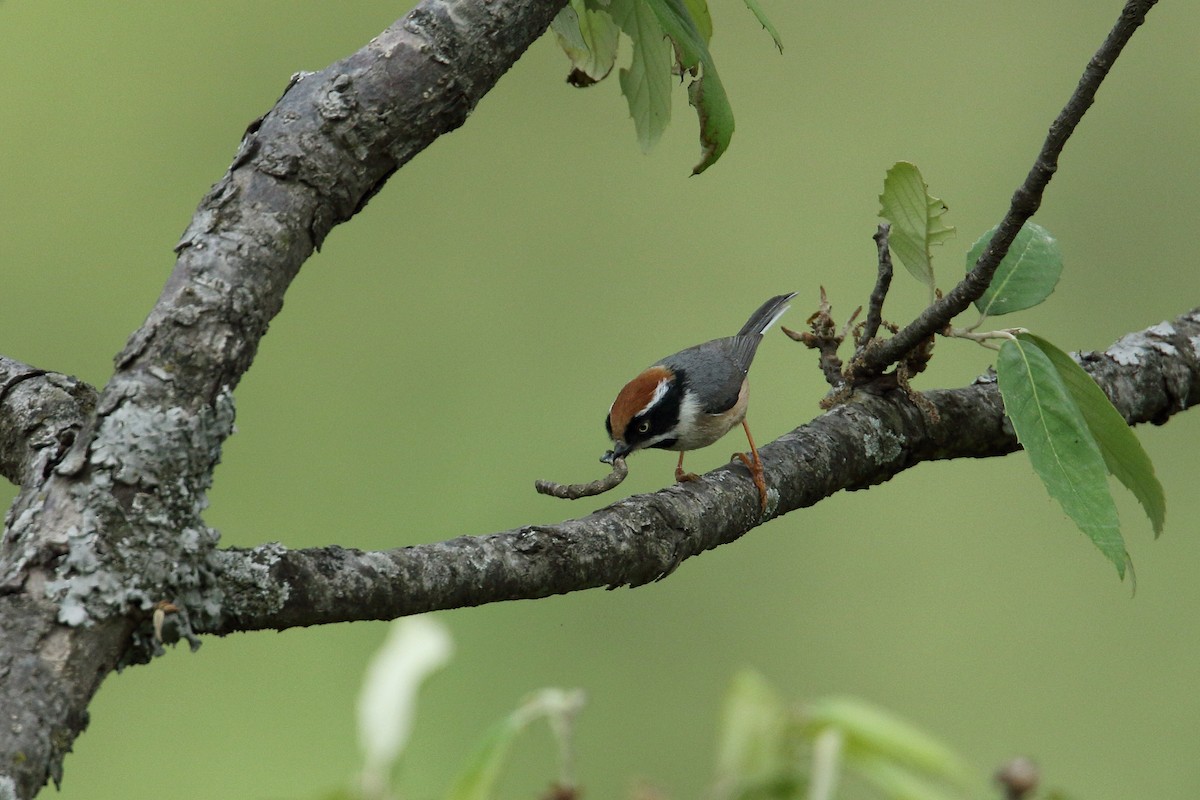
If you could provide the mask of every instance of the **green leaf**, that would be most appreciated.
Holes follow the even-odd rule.
[[[620,30],[607,10],[594,6],[586,0],[572,0],[559,13],[551,23],[551,29],[555,34],[558,42],[571,61],[572,71],[567,81],[576,86],[586,86],[601,80],[611,72],[617,55]]]
[[[673,58],[671,44],[666,38],[658,17],[645,0],[612,0],[608,10],[614,22],[632,40],[633,52],[630,68],[621,70],[619,76],[622,91],[626,98],[635,126],[639,143],[644,152],[648,152],[658,141],[670,120]]]
[[[744,0],[746,6],[751,11],[762,26],[771,36],[778,50],[782,55],[783,49],[783,45],[778,31],[768,18],[756,0]]]
[[[1116,509],[1108,484],[1106,464],[1082,414],[1050,359],[1028,335],[1022,335],[1002,345],[996,364],[999,386],[1007,414],[1034,468],[1052,497],[1057,500],[1075,523],[1114,564],[1123,579],[1129,559],[1119,527]]]
[[[932,294],[935,285],[930,247],[943,242],[954,234],[954,228],[945,225],[941,218],[948,209],[941,200],[928,194],[927,187],[916,166],[908,162],[898,162],[886,173],[883,192],[879,197],[881,208],[879,215],[891,224],[889,240],[890,249],[912,275],[929,287]]]
[[[833,728],[842,732],[845,737],[845,750],[847,761],[856,758],[858,764],[879,761],[914,769],[964,789],[977,789],[977,779],[965,762],[941,742],[909,723],[877,707],[853,697],[831,697],[818,700],[807,707],[805,715],[811,730],[818,731]]]
[[[1165,519],[1165,495],[1150,459],[1132,430],[1099,386],[1075,360],[1046,340],[1030,334],[1020,336],[1033,343],[1048,357],[1081,412],[1089,430],[1097,443],[1108,471],[1134,494],[1150,520],[1156,537],[1162,533]]]
[[[990,286],[975,303],[976,308],[985,316],[997,316],[1032,307],[1044,301],[1054,290],[1062,271],[1062,257],[1055,238],[1043,227],[1027,221],[1018,233],[1004,258],[995,272]],[[994,226],[974,244],[967,258],[967,272],[972,269],[997,231]]]
[[[700,74],[688,86],[689,103],[696,109],[700,126],[701,160],[693,169],[693,174],[699,174],[716,162],[728,147],[734,130],[734,117],[707,44],[707,39],[683,0],[643,0],[655,15],[674,45],[679,73]]]

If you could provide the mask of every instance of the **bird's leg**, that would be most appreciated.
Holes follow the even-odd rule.
[[[750,446],[752,456],[742,453],[735,453],[734,457],[740,459],[750,472],[755,484],[758,489],[763,510],[767,510],[767,489],[762,462],[747,423],[743,418],[742,424]]]
[[[698,480],[699,476],[694,473],[683,471],[683,464],[684,452],[681,450],[675,473],[675,475],[677,482],[681,482]]]

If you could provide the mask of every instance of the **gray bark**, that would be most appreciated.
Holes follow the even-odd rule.
[[[231,168],[203,199],[177,248],[176,265],[154,309],[117,358],[115,374],[97,395],[60,376],[32,376],[6,383],[0,469],[23,487],[7,519],[0,559],[0,796],[32,797],[48,779],[60,780],[62,758],[87,722],[87,704],[104,676],[123,663],[146,661],[157,647],[148,624],[154,610],[171,602],[180,621],[205,629],[219,626],[225,617],[216,535],[201,519],[212,471],[233,421],[232,394],[296,272],[333,226],[352,217],[396,170],[441,134],[457,128],[502,75],[546,28],[564,0],[426,0],[359,51],[318,73],[295,77],[273,109],[249,127]],[[74,408],[61,395],[82,392]]]
[[[922,462],[944,459],[996,457],[1020,449],[993,379],[986,375],[969,387],[925,393],[938,415],[933,421],[900,390],[881,395],[863,394],[761,448],[773,505],[762,516],[757,491],[744,468],[732,464],[692,482],[623,500],[586,517],[550,526],[530,526],[486,536],[465,536],[439,543],[371,553],[337,547],[288,550],[274,543],[249,550],[221,550],[217,570],[226,591],[225,615],[212,633],[368,619],[387,619],[426,611],[545,596],[596,587],[636,586],[668,575],[682,560],[735,540],[770,519],[816,503],[838,491],[868,488]],[[1200,308],[1122,339],[1105,353],[1085,353],[1079,359],[1130,423],[1163,423],[1172,415],[1200,402]]]

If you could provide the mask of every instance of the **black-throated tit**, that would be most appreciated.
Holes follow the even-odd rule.
[[[675,473],[677,481],[694,480],[696,476],[683,470],[683,453],[713,444],[739,423],[744,427],[752,454],[736,454],[748,468],[758,489],[763,507],[767,506],[767,492],[762,463],[745,419],[748,399],[747,374],[764,334],[783,315],[795,293],[772,297],[755,311],[737,334],[696,345],[663,358],[639,374],[622,389],[609,410],[605,426],[615,445],[601,460],[607,462],[643,448],[657,448],[681,452]]]

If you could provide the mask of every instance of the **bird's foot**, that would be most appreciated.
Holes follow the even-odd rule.
[[[699,480],[699,476],[695,473],[684,471],[681,467],[677,467],[675,471],[675,477],[677,482],[686,482]]]
[[[733,453],[733,457],[739,459],[746,467],[749,471],[759,493],[762,508],[764,512],[767,510],[768,504],[767,486],[765,479],[764,470],[760,459],[757,458],[757,453],[754,453],[755,458],[745,453]]]

